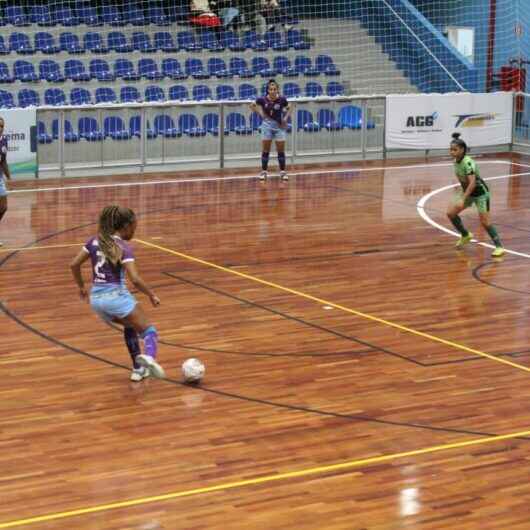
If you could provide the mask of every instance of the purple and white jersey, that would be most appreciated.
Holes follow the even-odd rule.
[[[273,101],[267,96],[257,97],[255,104],[262,107],[265,118],[269,121],[275,122],[279,125],[281,125],[284,112],[286,108],[289,104],[287,100],[284,96],[280,96]]]
[[[7,137],[3,134],[0,138],[0,164],[5,162],[7,158],[8,148],[8,144]],[[4,176],[3,175],[3,170],[1,166],[0,167],[0,177]]]
[[[88,240],[83,248],[90,256],[93,274],[93,281],[94,285],[116,285],[125,286],[125,270],[122,263],[134,261],[134,255],[130,246],[118,236],[114,236],[115,242],[122,250],[122,258],[118,264],[114,265],[106,259],[102,251],[99,250],[99,243],[96,235]]]

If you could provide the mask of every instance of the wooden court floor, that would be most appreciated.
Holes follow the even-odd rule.
[[[293,169],[291,181],[260,183],[250,172],[178,174],[14,183],[8,212],[0,227],[0,324],[3,330],[0,353],[0,528],[109,530],[202,529],[502,529],[530,529],[530,209],[530,159],[507,155],[476,158],[492,190],[492,216],[508,253],[501,260],[491,260],[489,247],[474,243],[458,252],[444,212],[456,184],[448,159],[398,161]],[[140,218],[134,246],[140,271],[163,301],[155,310],[138,294],[161,335],[160,356],[169,379],[129,383],[129,359],[119,330],[104,325],[78,297],[67,263],[94,231],[100,208],[113,202],[132,207]],[[200,357],[208,369],[201,387],[181,384],[180,365],[187,357]],[[489,242],[472,210],[463,219],[481,242]]]

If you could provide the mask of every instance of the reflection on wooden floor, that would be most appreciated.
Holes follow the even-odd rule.
[[[524,158],[478,158],[493,194],[492,218],[509,253],[501,260],[492,261],[489,249],[474,243],[461,252],[454,250],[455,238],[435,225],[450,228],[444,215],[455,181],[449,161],[376,162],[358,166],[296,170],[289,183],[211,175],[154,175],[133,186],[138,177],[38,182],[14,185],[0,235],[6,246],[0,252],[0,320],[4,330],[0,354],[0,529],[17,527],[43,529],[378,529],[530,528],[530,342],[529,338],[530,162]],[[163,301],[155,310],[138,294],[162,336],[160,356],[169,380],[129,383],[129,359],[120,333],[95,318],[89,307],[78,300],[67,262],[95,230],[99,209],[112,202],[127,205],[140,215],[135,247],[139,268]],[[204,382],[197,388],[181,384],[180,365],[187,357],[199,357],[208,367]],[[480,240],[489,243],[471,210],[462,217]],[[416,203],[430,192],[422,219]]]

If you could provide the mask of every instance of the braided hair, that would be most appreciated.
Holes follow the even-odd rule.
[[[135,221],[135,214],[131,209],[115,205],[111,205],[104,208],[101,213],[99,218],[98,235],[99,248],[106,258],[112,265],[116,266],[122,257],[122,249],[116,243],[113,236],[118,231]]]
[[[464,151],[464,155],[468,152],[468,147],[465,141],[460,138],[461,134],[457,132],[456,132],[452,134],[453,141],[452,139],[451,144],[451,145],[455,145],[463,149]]]

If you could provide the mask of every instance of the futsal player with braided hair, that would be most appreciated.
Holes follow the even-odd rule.
[[[259,179],[264,180],[267,178],[267,173],[271,146],[273,138],[275,140],[281,180],[288,180],[288,176],[286,170],[286,164],[285,145],[288,120],[291,113],[291,108],[287,100],[284,96],[280,95],[279,86],[274,79],[270,79],[266,86],[266,95],[259,97],[251,105],[252,110],[259,113],[263,119],[261,126],[262,140],[262,153],[261,157],[262,169]]]
[[[130,379],[137,382],[151,375],[160,378],[164,377],[164,370],[156,361],[158,345],[157,331],[148,318],[142,308],[128,290],[125,281],[126,275],[138,290],[148,296],[153,306],[159,306],[160,300],[141,278],[136,268],[134,254],[128,242],[134,235],[137,225],[137,220],[133,211],[129,208],[112,205],[104,208],[100,215],[97,235],[90,238],[71,263],[70,267],[82,300],[89,300],[92,308],[103,320],[120,324],[124,327],[124,339],[133,363],[133,368]],[[85,286],[80,266],[89,259],[91,260],[93,283],[89,296]],[[144,353],[141,352],[140,339],[143,339]]]
[[[459,249],[471,241],[474,235],[465,228],[459,213],[473,204],[476,206],[481,224],[488,233],[495,245],[492,256],[501,257],[505,252],[496,229],[490,222],[490,194],[489,189],[485,182],[480,176],[479,168],[475,161],[467,154],[468,146],[460,137],[460,133],[453,133],[449,151],[454,161],[454,172],[462,188],[453,204],[449,205],[447,212],[448,218],[461,235],[455,246]]]

